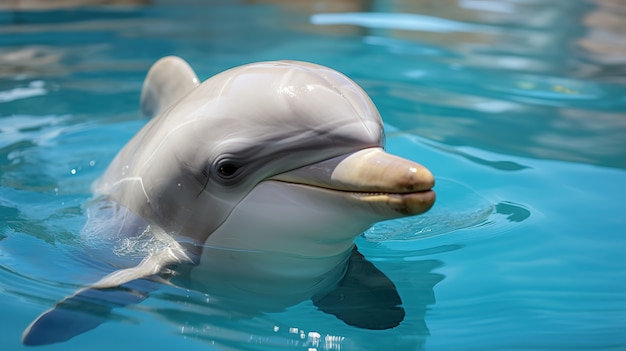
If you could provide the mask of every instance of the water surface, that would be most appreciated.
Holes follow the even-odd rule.
[[[136,7],[96,7],[0,12],[0,326],[3,349],[19,351],[21,331],[38,315],[81,286],[97,280],[98,269],[82,255],[79,237],[91,184],[130,137],[146,123],[138,115],[139,92],[146,71],[158,57],[173,54],[186,58],[203,79],[228,68],[253,61],[281,59],[306,60],[329,66],[349,75],[371,95],[386,123],[388,151],[425,164],[437,177],[438,202],[427,215],[377,224],[356,240],[361,252],[396,284],[408,315],[399,327],[381,332],[349,327],[305,301],[280,312],[244,319],[232,318],[202,293],[165,286],[139,305],[116,310],[107,324],[63,344],[41,347],[52,350],[208,349],[291,350],[572,350],[626,350],[626,41],[626,8],[619,1],[460,1],[411,1],[282,2],[160,1]]]

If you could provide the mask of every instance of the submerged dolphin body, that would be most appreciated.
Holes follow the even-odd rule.
[[[354,249],[354,238],[376,222],[426,212],[435,202],[433,175],[421,165],[386,153],[383,149],[384,135],[381,117],[369,97],[356,83],[332,69],[310,63],[286,61],[254,63],[225,71],[201,83],[191,68],[179,57],[167,57],[158,61],[148,73],[142,93],[142,112],[153,119],[123,148],[93,188],[97,200],[90,210],[83,236],[105,243],[99,250],[114,250],[121,242],[149,240],[152,244],[136,262],[123,264],[119,269],[64,300],[35,320],[22,335],[24,344],[42,344],[63,341],[103,323],[101,312],[141,301],[153,287],[145,288],[147,280],[167,274],[177,283],[245,302],[244,291],[289,305],[311,297],[318,308],[356,326],[374,329],[393,328],[405,315],[393,283]],[[363,311],[369,305],[389,316],[366,318]],[[98,313],[83,313],[81,303]],[[357,296],[350,307],[349,294]]]

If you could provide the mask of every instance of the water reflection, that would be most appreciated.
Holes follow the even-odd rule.
[[[212,266],[216,273],[206,278],[212,283],[197,291],[198,281],[188,280],[183,269],[173,279],[176,285],[158,283],[154,281],[136,280],[117,288],[103,289],[85,289],[59,302],[30,326],[25,342],[30,345],[54,342],[64,342],[82,333],[89,332],[104,323],[128,324],[156,318],[167,323],[173,333],[223,346],[234,345],[238,348],[246,341],[252,341],[261,347],[290,348],[315,347],[319,350],[366,349],[379,349],[389,345],[403,349],[421,350],[430,333],[425,320],[428,306],[435,303],[434,286],[444,279],[444,275],[433,272],[444,264],[439,260],[421,258],[382,264],[404,288],[400,303],[394,284],[377,268],[356,251],[337,290],[310,302],[300,302],[306,292],[298,285],[266,274],[257,278],[250,272],[229,271],[229,266]],[[18,289],[10,293],[42,306],[49,306],[58,290],[51,297],[49,289],[38,289],[25,294]],[[218,249],[210,249],[221,255],[268,255],[269,253],[222,252]],[[47,284],[65,286],[72,277],[61,274],[61,280],[50,280]],[[429,250],[421,255],[456,250],[458,246],[448,246]],[[273,294],[263,294],[249,287],[264,283],[266,292],[272,290]],[[92,268],[105,269],[101,263],[81,262],[74,262]],[[372,331],[367,329],[378,329],[375,341],[368,338]],[[259,281],[245,281],[248,274]],[[8,263],[5,256],[0,265],[4,267]],[[331,274],[344,273],[341,267]],[[387,329],[389,321],[395,328]],[[68,255],[62,260],[73,260]],[[403,308],[394,305],[402,303]],[[85,260],[86,255],[78,254]]]
[[[385,116],[388,123],[427,137],[455,145],[472,144],[492,151],[503,151],[516,155],[600,164],[613,167],[626,167],[623,151],[626,146],[626,106],[623,63],[626,59],[626,43],[621,39],[626,31],[626,6],[616,1],[598,1],[591,6],[569,2],[548,2],[460,1],[418,2],[392,1],[386,6],[372,5],[371,12],[320,14],[311,16],[311,23],[319,26],[352,25],[367,29],[363,41],[367,44],[386,47],[405,70],[386,77],[386,87],[403,86],[378,92],[378,86],[367,86],[384,113],[387,105],[394,114]],[[591,127],[566,123],[573,107],[591,124],[606,126],[607,134]],[[415,109],[407,113],[397,112],[395,98]],[[359,72],[363,79],[374,79],[371,72]]]
[[[133,5],[146,4],[150,3],[150,0],[44,0],[46,1],[38,0],[11,0],[9,1],[4,1],[0,2],[0,10],[10,10],[14,11],[27,10],[44,10],[65,9],[69,9],[81,6],[108,5]]]
[[[176,308],[159,308],[146,310],[156,317],[169,323],[183,335],[221,344],[239,343],[243,340],[252,340],[259,345],[277,347],[315,347],[319,350],[366,350],[383,349],[391,345],[400,349],[421,350],[430,332],[425,320],[428,306],[435,303],[434,286],[445,278],[433,271],[442,266],[442,262],[437,260],[422,259],[385,265],[392,269],[400,284],[407,287],[402,297],[407,313],[402,323],[396,328],[386,331],[377,331],[375,340],[366,337],[372,333],[364,329],[343,326],[334,322],[326,315],[312,305],[304,303],[280,314],[268,313],[262,314],[265,304],[259,302],[259,296],[249,292],[246,303],[242,305],[242,300],[211,294],[185,293],[181,290],[159,293],[154,297],[176,303]],[[352,312],[359,316],[359,321],[380,322],[380,311],[384,316],[388,312],[373,310],[367,303],[356,307]],[[376,284],[377,277],[368,276],[369,269],[348,274],[357,274],[361,280]],[[348,293],[341,304],[349,304],[355,291],[343,291]]]
[[[597,64],[583,66],[579,71],[580,76],[622,83],[626,82],[626,40],[626,22],[624,18],[626,14],[626,4],[619,0],[595,0],[590,2],[596,5],[583,16],[582,22],[587,28],[585,35],[580,38],[577,43],[582,50],[582,56]]]
[[[477,164],[493,168],[494,169],[502,171],[518,171],[530,168],[530,166],[523,165],[514,161],[506,160],[488,160],[464,151],[442,145],[430,144],[431,147],[439,149],[448,153],[460,156],[476,164]]]

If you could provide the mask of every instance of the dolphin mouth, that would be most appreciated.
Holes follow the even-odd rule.
[[[434,204],[436,197],[435,193],[432,189],[435,183],[433,175],[427,168],[417,163],[387,153],[378,147],[358,151],[306,166],[271,177],[270,180],[280,181],[297,185],[317,188],[321,191],[333,192],[338,195],[364,205],[388,218],[420,214],[429,210]]]

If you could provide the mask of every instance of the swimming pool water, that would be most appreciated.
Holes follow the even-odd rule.
[[[138,116],[139,91],[147,69],[157,58],[174,53],[188,60],[202,79],[233,66],[260,60],[291,59],[310,61],[333,67],[354,79],[371,95],[385,121],[388,151],[424,164],[436,175],[437,204],[425,215],[377,224],[357,239],[360,251],[395,283],[408,315],[399,327],[378,332],[350,327],[305,301],[282,312],[235,319],[207,294],[164,286],[139,305],[115,310],[108,322],[65,343],[41,347],[46,350],[177,349],[214,350],[622,350],[626,349],[626,43],[626,8],[619,1],[457,1],[286,2],[272,1],[156,1],[143,6],[54,9],[43,11],[0,10],[0,339],[3,350],[21,350],[21,331],[38,315],[80,287],[99,278],[97,269],[82,255],[78,234],[84,222],[91,182],[102,173],[117,151],[147,122]]]

